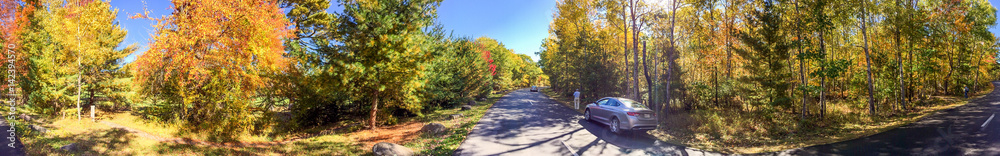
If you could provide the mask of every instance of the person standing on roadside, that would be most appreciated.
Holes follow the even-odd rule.
[[[968,97],[968,93],[969,91],[968,87],[963,85],[963,90],[964,96],[967,100]]]
[[[579,109],[580,98],[580,94],[579,89],[575,89],[577,90],[573,93],[574,99],[575,109]]]

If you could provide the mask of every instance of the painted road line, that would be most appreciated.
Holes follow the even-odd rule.
[[[953,138],[956,137],[952,135],[952,128],[950,124],[947,129],[947,131],[944,131],[940,128],[935,129],[937,130],[937,131],[946,142],[947,140],[948,145],[950,145],[954,144]]]
[[[983,123],[981,127],[984,128],[986,127],[991,120],[995,117],[995,113],[987,120],[985,120],[987,121]]]
[[[567,148],[567,150],[569,150],[573,155],[574,156],[578,156],[580,155],[576,154],[577,152],[568,146],[565,142],[560,140],[560,141],[565,148]]]

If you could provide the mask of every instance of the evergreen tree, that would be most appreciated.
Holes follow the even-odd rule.
[[[782,62],[790,58],[789,49],[791,46],[786,35],[786,29],[780,11],[773,0],[766,0],[758,2],[764,7],[751,11],[750,15],[746,18],[747,30],[741,31],[736,34],[737,37],[748,49],[736,49],[736,53],[743,58],[752,63],[745,64],[744,66],[750,75],[740,78],[741,81],[758,85],[764,89],[762,93],[767,99],[768,104],[776,106],[789,107],[791,102],[787,92],[791,85],[787,80],[792,76],[787,69],[789,65]],[[752,94],[754,86],[744,91]]]

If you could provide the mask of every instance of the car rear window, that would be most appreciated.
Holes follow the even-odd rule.
[[[632,100],[626,99],[619,99],[624,105],[629,106],[633,108],[647,108],[646,106],[638,102]]]

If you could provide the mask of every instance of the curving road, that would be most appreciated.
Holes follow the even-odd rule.
[[[722,154],[661,142],[646,134],[627,136],[614,135],[607,130],[607,126],[583,120],[581,114],[554,102],[542,94],[522,89],[507,94],[489,109],[460,147],[455,151],[454,155],[587,155],[724,155]],[[908,125],[867,137],[847,141],[768,153],[750,154],[751,155],[921,155],[1000,155],[1000,87],[996,87],[993,92],[981,98],[971,100],[969,104],[935,113]],[[993,82],[994,86],[1000,86],[1000,82]]]
[[[25,130],[19,129],[15,129],[15,133],[9,133],[11,128],[9,123],[7,123],[6,116],[1,118],[0,119],[0,130],[3,130],[2,135],[0,135],[0,139],[2,143],[0,146],[0,156],[9,156],[22,155],[26,155],[25,151],[24,146],[21,141],[21,137],[19,135],[23,134]],[[14,138],[14,147],[9,146],[11,142],[9,138]],[[15,134],[12,137],[11,134]],[[23,124],[23,122],[20,123]],[[3,114],[6,115],[8,114]]]
[[[786,154],[797,155],[1000,155],[1000,114],[1000,87],[995,87],[993,92],[981,98],[972,100],[966,105],[947,110],[943,110],[908,125],[870,136],[842,142],[795,149],[774,153],[768,153],[764,155],[782,155]],[[992,82],[994,86],[1000,86],[1000,82]],[[988,119],[996,114],[993,120]]]
[[[585,121],[581,114],[556,103],[540,93],[531,92],[527,89],[519,89],[504,96],[488,110],[466,139],[453,154],[457,155],[563,155],[567,156],[578,155],[719,155],[718,153],[703,151],[665,143],[654,139],[646,134],[629,136],[623,136],[615,135],[608,131],[607,126]]]

